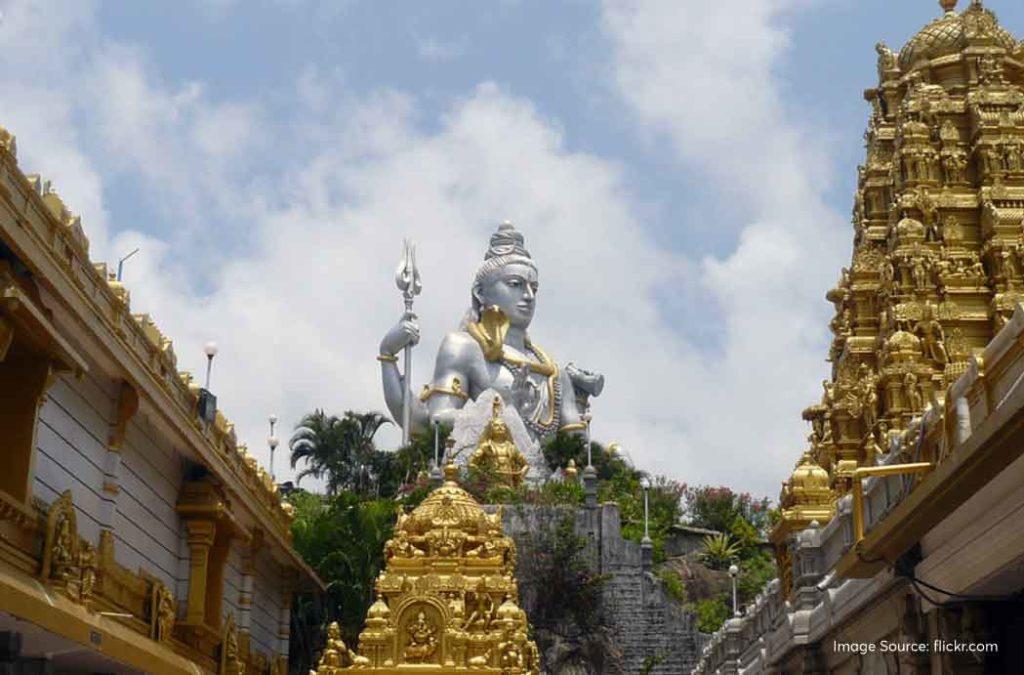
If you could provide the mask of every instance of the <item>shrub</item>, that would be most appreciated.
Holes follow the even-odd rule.
[[[720,598],[707,599],[699,601],[696,605],[695,610],[697,617],[697,627],[701,632],[708,633],[712,633],[718,630],[730,616],[730,610],[724,599]]]
[[[669,597],[680,603],[684,603],[686,599],[686,588],[685,583],[681,578],[678,573],[671,569],[667,568],[662,568],[657,573],[657,577],[663,582],[666,593]]]
[[[706,536],[703,541],[703,549],[700,554],[701,558],[707,566],[713,569],[724,569],[735,561],[740,551],[740,545],[727,534],[723,533]]]

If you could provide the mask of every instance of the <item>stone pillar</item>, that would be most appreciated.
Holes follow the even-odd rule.
[[[298,578],[294,570],[283,572],[281,577],[280,590],[280,609],[278,617],[277,644],[277,652],[281,655],[287,657],[289,650],[291,619],[291,610],[294,595],[298,586]]]
[[[190,569],[187,602],[186,623],[192,625],[202,625],[205,619],[206,588],[208,577],[209,557],[216,531],[216,526],[213,521],[189,519],[186,523],[190,556]]]
[[[583,470],[583,479],[585,495],[585,505],[589,508],[597,508],[597,478],[596,471],[593,466],[589,465]]]
[[[241,586],[239,590],[239,596],[238,603],[239,613],[237,625],[239,632],[249,633],[251,624],[251,611],[253,600],[253,577],[251,573],[251,569],[247,569],[241,576]]]
[[[250,633],[252,608],[254,600],[253,590],[256,560],[264,543],[264,534],[262,529],[254,529],[247,544],[242,549],[242,562],[238,604],[239,612],[237,624],[238,631],[247,637]]]
[[[645,537],[642,541],[640,546],[641,552],[641,561],[643,571],[648,571],[651,569],[653,562],[653,543],[649,538]]]
[[[809,610],[816,606],[821,600],[821,592],[817,585],[824,575],[821,545],[820,527],[817,521],[812,521],[808,527],[797,535],[795,545],[793,590],[794,596],[794,610]]]
[[[743,621],[739,618],[734,617],[727,620],[723,627],[725,637],[724,652],[724,658],[719,671],[722,675],[734,675],[739,672],[739,660],[742,653],[742,639]]]
[[[291,608],[291,599],[290,594],[286,598],[279,614],[277,639],[277,650],[280,655],[287,657],[289,651]]]

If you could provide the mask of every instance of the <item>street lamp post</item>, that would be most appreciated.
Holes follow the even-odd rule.
[[[585,425],[585,438],[587,450],[587,466],[592,468],[591,427],[592,414],[591,414],[589,401],[585,410],[581,416],[582,421]]]
[[[643,490],[644,498],[644,534],[642,542],[650,543],[651,541],[649,534],[649,497],[650,481],[645,475],[641,480],[641,486]]]
[[[272,480],[275,480],[274,465],[274,456],[276,448],[279,444],[279,440],[274,433],[274,429],[278,419],[277,414],[271,414],[268,419],[270,427],[270,433],[267,440],[270,452],[270,458],[269,469]]]
[[[732,589],[732,594],[733,616],[739,616],[737,600],[737,578],[739,571],[737,564],[731,564],[728,570],[729,575],[731,579]]]
[[[641,541],[641,559],[642,565],[645,570],[649,569],[653,563],[653,543],[649,535],[649,492],[651,485],[647,476],[643,476],[640,483],[643,490],[644,506],[644,535]]]
[[[204,344],[204,352],[207,358],[207,363],[205,383],[205,387],[208,391],[210,388],[210,382],[213,358],[218,354],[218,347],[216,342],[211,341]]]
[[[211,341],[204,344],[204,353],[207,359],[205,383],[205,386],[200,389],[197,409],[198,417],[207,424],[213,424],[216,418],[216,398],[210,390],[210,386],[212,366],[212,362],[218,351],[217,343]]]
[[[435,468],[439,466],[439,460],[440,462],[439,453],[439,420],[435,418],[433,421],[434,433],[434,462]]]
[[[122,281],[123,267],[125,262],[139,252],[140,248],[137,247],[129,253],[122,257],[118,260],[116,276],[116,281],[120,282]]]
[[[585,498],[585,503],[588,508],[595,508],[597,505],[597,478],[596,471],[592,463],[591,430],[591,423],[592,417],[588,403],[587,407],[581,415],[581,420],[585,426],[585,440],[587,452],[587,465],[583,472],[583,478]]]
[[[435,486],[440,485],[443,481],[443,476],[441,468],[440,445],[439,435],[440,421],[434,418],[431,423],[434,428],[434,461],[430,473],[430,480]]]

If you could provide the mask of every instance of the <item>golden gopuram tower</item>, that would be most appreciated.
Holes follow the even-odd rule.
[[[1024,44],[1000,26],[995,15],[976,0],[958,14],[955,0],[940,0],[943,14],[914,35],[898,53],[878,43],[878,86],[864,92],[872,111],[865,136],[868,155],[859,173],[853,209],[853,259],[826,297],[834,306],[831,377],[823,382],[822,400],[802,413],[812,426],[808,449],[781,494],[782,519],[772,534],[784,589],[790,589],[789,540],[816,519],[822,526],[834,515],[835,501],[848,491],[851,470],[872,464],[890,448],[890,438],[930,404],[939,404],[947,386],[966,370],[968,357],[982,348],[1008,319],[1024,292]]]
[[[514,577],[516,554],[514,541],[503,534],[500,511],[490,516],[457,482],[459,468],[449,463],[445,468],[445,480],[412,513],[399,515],[394,535],[385,545],[386,567],[376,581],[377,600],[368,610],[365,627],[360,636],[357,654],[342,642],[336,625],[330,626],[326,647],[315,675],[333,675],[351,670],[369,670],[382,673],[451,673],[469,670],[483,674],[538,675],[540,659],[536,645],[528,638],[529,626],[525,612],[518,605],[518,589]]]

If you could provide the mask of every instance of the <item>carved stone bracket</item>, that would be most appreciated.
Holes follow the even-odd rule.
[[[112,426],[108,442],[108,451],[119,452],[124,442],[128,424],[138,410],[139,404],[139,394],[133,385],[126,381],[121,381],[115,413],[115,420]]]

